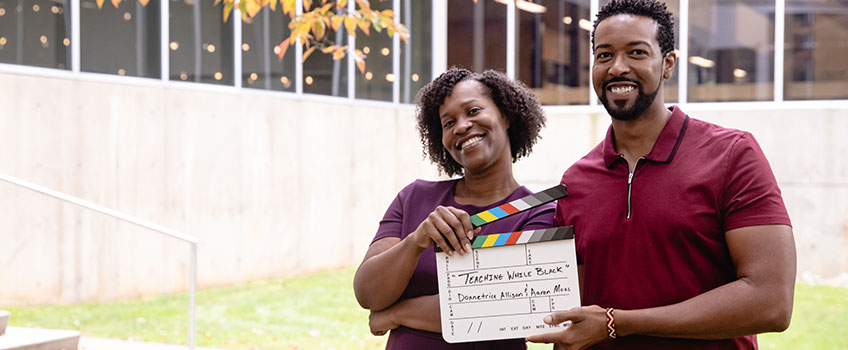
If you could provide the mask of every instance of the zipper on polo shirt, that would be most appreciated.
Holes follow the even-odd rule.
[[[632,184],[635,173],[638,167],[639,163],[644,157],[638,158],[635,166],[632,172],[630,172],[629,164],[622,154],[621,158],[622,157],[627,165],[628,169],[628,177],[627,208],[627,212],[626,219],[630,219],[631,217],[632,208],[631,204],[632,198]]]

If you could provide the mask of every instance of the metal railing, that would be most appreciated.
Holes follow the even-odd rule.
[[[137,225],[189,243],[190,247],[189,284],[189,342],[188,347],[192,350],[195,348],[195,302],[197,262],[197,248],[198,238],[145,220],[140,219],[100,205],[87,201],[32,183],[1,173],[0,174],[0,180],[44,194],[69,203],[113,217],[117,219]]]

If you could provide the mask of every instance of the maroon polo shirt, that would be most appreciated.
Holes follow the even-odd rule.
[[[725,239],[725,231],[748,226],[775,224],[791,225],[774,176],[766,158],[751,133],[725,128],[689,117],[674,105],[670,117],[650,153],[638,161],[634,173],[630,174],[627,162],[615,149],[612,126],[603,141],[564,173],[562,182],[568,186],[569,196],[558,201],[555,219],[557,225],[574,225],[578,262],[584,265],[583,304],[622,309],[641,309],[678,303],[735,280],[736,272]],[[756,349],[756,336],[719,340],[672,339],[633,335],[602,342],[594,349]]]

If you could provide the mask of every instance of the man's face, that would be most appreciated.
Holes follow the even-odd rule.
[[[592,73],[594,88],[601,102],[612,117],[619,120],[633,120],[639,117],[651,106],[657,103],[661,106],[664,102],[661,92],[662,82],[671,76],[675,58],[673,54],[663,55],[656,38],[657,23],[649,17],[622,14],[610,17],[600,22],[595,31],[594,64]]]

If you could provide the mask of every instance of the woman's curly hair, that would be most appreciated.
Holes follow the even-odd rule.
[[[523,156],[529,155],[535,142],[540,138],[539,133],[546,120],[540,104],[534,94],[519,81],[512,81],[502,73],[492,70],[487,70],[481,73],[475,73],[463,68],[452,67],[421,89],[416,97],[417,103],[416,114],[417,126],[424,149],[424,154],[429,156],[430,160],[437,165],[439,171],[449,176],[463,175],[463,167],[453,159],[442,143],[442,127],[439,115],[439,109],[447,96],[451,94],[454,86],[464,80],[471,79],[479,82],[488,88],[488,96],[494,101],[501,113],[509,122],[508,135],[513,163]]]

